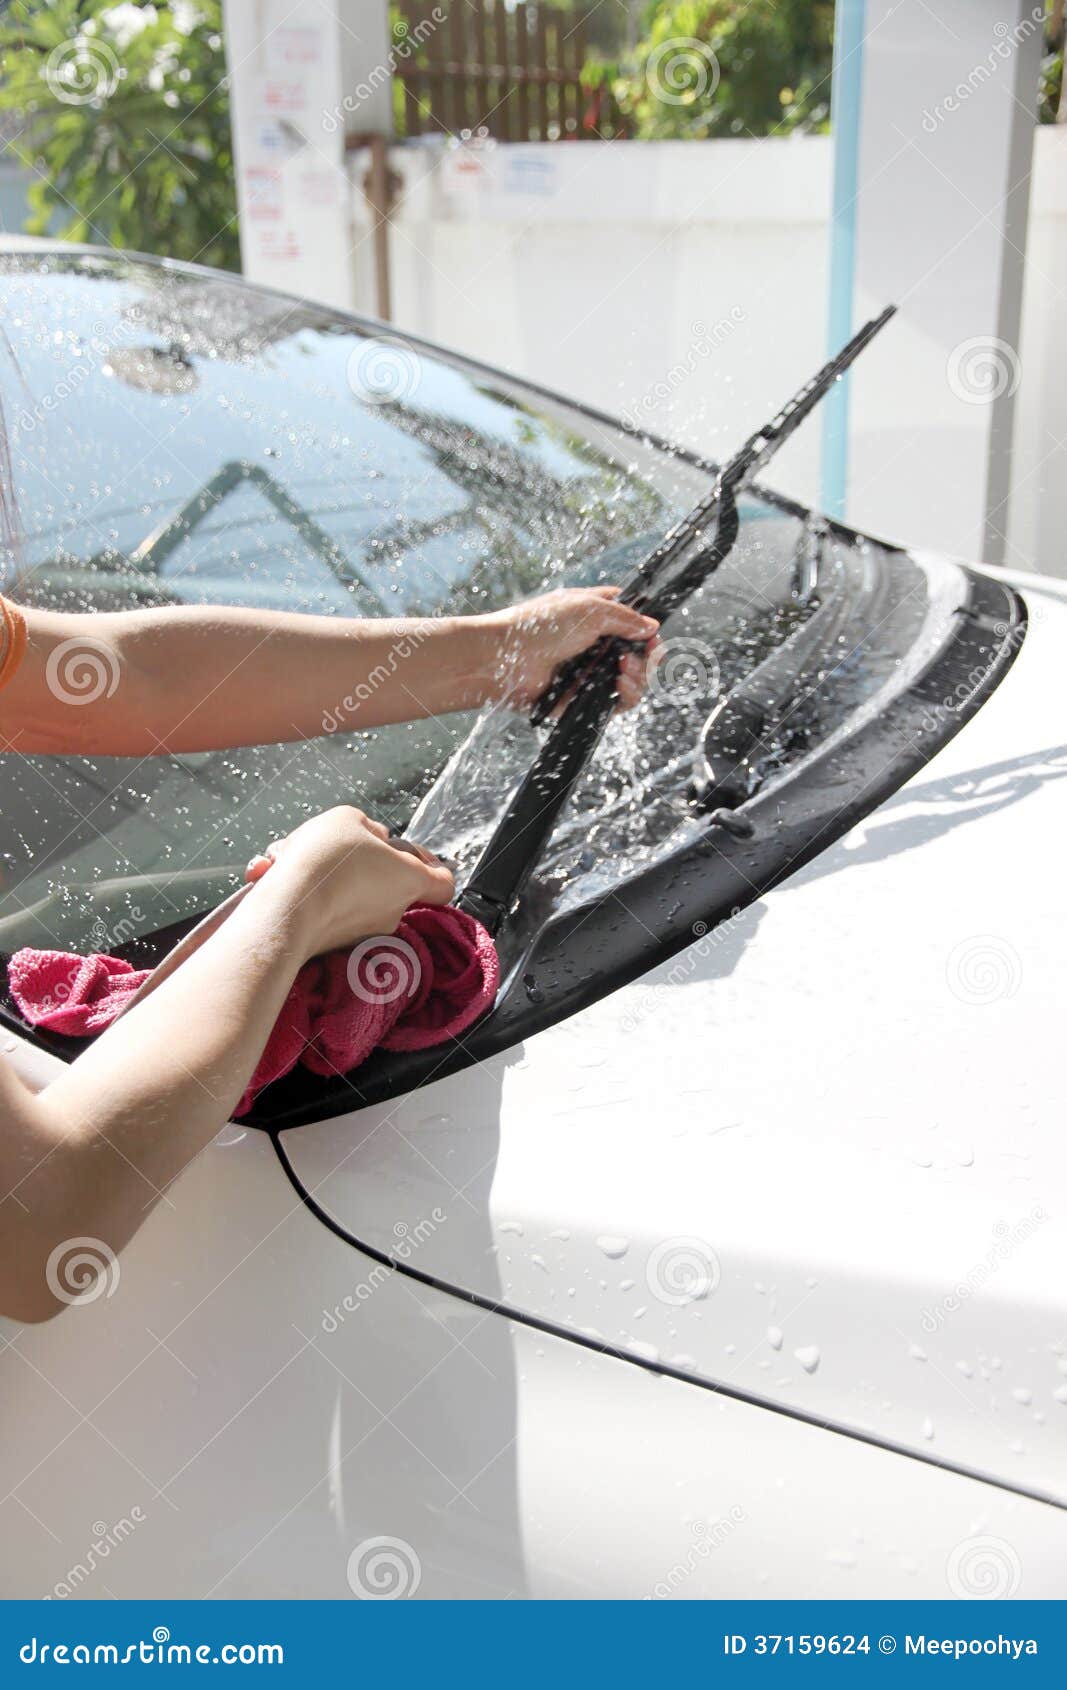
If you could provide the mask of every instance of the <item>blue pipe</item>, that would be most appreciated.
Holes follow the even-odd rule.
[[[836,0],[831,99],[833,170],[828,328],[828,351],[832,356],[853,333],[856,233],[866,0]],[[829,515],[842,519],[845,514],[848,474],[849,375],[844,376],[828,396],[824,405],[821,508]]]

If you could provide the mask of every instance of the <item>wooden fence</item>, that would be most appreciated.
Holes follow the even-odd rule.
[[[586,46],[584,15],[557,9],[533,0],[519,0],[510,8],[498,0],[417,0],[400,0],[399,10],[407,31],[394,41],[394,75],[398,89],[396,119],[398,136],[410,137],[428,133],[481,134],[508,141],[596,138],[589,114],[592,104],[579,79]]]

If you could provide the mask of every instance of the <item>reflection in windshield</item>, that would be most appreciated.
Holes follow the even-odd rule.
[[[389,342],[330,312],[221,279],[138,261],[61,253],[0,258],[0,304],[13,358],[0,366],[23,534],[17,554],[3,555],[2,588],[24,602],[79,611],[171,603],[259,605],[324,615],[461,614],[490,609],[556,584],[615,579],[708,489],[707,474],[566,405],[447,356]],[[460,715],[289,745],[149,760],[6,757],[2,762],[0,943],[82,947],[151,930],[219,901],[256,848],[327,805],[350,800],[402,828],[473,726]],[[672,668],[636,715],[614,724],[546,866],[545,885],[567,880],[574,896],[691,825],[679,772],[722,681],[740,673],[803,614],[805,529],[798,517],[750,497],[738,547],[713,584],[665,629]],[[434,795],[436,822],[461,857],[530,757],[534,731],[500,709],[475,724],[462,782],[446,781]],[[695,642],[689,679],[674,640]]]

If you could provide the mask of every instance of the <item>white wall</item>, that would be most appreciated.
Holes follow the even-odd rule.
[[[392,250],[395,322],[551,385],[713,454],[727,449],[775,409],[824,358],[830,143],[814,137],[804,142],[504,144],[481,151],[396,149],[392,157],[407,186],[394,218]],[[817,483],[819,429],[800,433],[775,467],[778,483],[813,496]]]
[[[639,415],[652,429],[711,453],[723,452],[778,406],[825,357],[830,163],[829,140],[811,137],[793,140],[499,145],[477,150],[416,145],[394,148],[391,160],[403,183],[391,233],[394,322],[611,410]],[[1067,484],[1059,441],[1067,439],[1062,350],[1067,325],[1067,130],[1037,131],[1010,514],[1008,562],[1066,575]],[[864,452],[850,491],[849,520],[899,538],[973,555],[973,511],[946,476],[943,498],[894,467],[893,439],[924,431],[929,453],[951,463],[954,439],[974,415],[967,399],[955,399],[935,415],[899,373],[918,348],[940,385],[954,346],[968,334],[966,321],[947,321],[934,336],[906,300],[900,317],[866,355],[852,416],[858,436],[886,440],[883,453]],[[804,499],[818,500],[820,429],[813,421],[783,453],[769,478]],[[358,185],[353,192],[353,307],[372,312],[369,224]],[[863,295],[863,310],[883,302]]]
[[[782,401],[827,355],[830,140],[809,138],[669,143],[593,142],[462,147],[436,139],[391,149],[399,190],[390,236],[394,322],[631,417],[714,455],[724,453]],[[896,298],[901,314],[864,357],[852,381],[847,517],[857,525],[912,543],[1067,574],[1060,537],[1067,518],[1067,481],[1062,472],[1067,405],[1054,354],[1066,328],[1067,131],[1028,126],[1021,92],[1034,84],[1040,32],[1032,0],[1011,0],[1012,29],[993,0],[948,0],[957,28],[934,36],[923,0],[872,0],[864,52],[864,114],[856,211],[856,319]],[[226,0],[227,50],[232,74],[243,262],[250,278],[372,314],[377,300],[372,229],[363,189],[368,152],[345,153],[345,137],[388,126],[389,57],[383,0],[328,0],[296,17],[286,0]],[[817,503],[822,425],[813,419],[772,468],[775,483]],[[1029,250],[1019,327],[1021,251]],[[1036,141],[1032,197],[1027,178],[1032,139]]]

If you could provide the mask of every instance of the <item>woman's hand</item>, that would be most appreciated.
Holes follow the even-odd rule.
[[[300,923],[303,944],[308,956],[351,945],[361,939],[394,933],[407,908],[414,903],[445,905],[454,897],[454,880],[451,871],[422,847],[391,838],[386,828],[356,808],[341,805],[302,824],[284,839],[270,845],[247,865],[246,881],[259,881],[270,869],[272,893],[284,892]]]
[[[453,894],[452,874],[426,851],[388,838],[385,828],[354,808],[340,807],[306,822],[248,866],[252,890],[196,952],[36,1096],[0,1057],[0,1190],[18,1194],[0,1231],[0,1313],[21,1321],[47,1320],[72,1300],[55,1291],[53,1254],[73,1241],[99,1242],[102,1271],[143,1222],[152,1202],[229,1118],[273,1029],[302,961],[326,951],[393,931],[412,902],[445,904]]]
[[[643,645],[642,651],[625,653],[620,661],[618,691],[620,709],[632,709],[640,700],[646,684],[648,665],[659,627],[659,622],[617,601],[618,587],[560,589],[482,618],[497,631],[499,656],[494,696],[505,696],[521,707],[531,707],[547,687],[558,664],[592,646],[601,636],[617,636]]]

